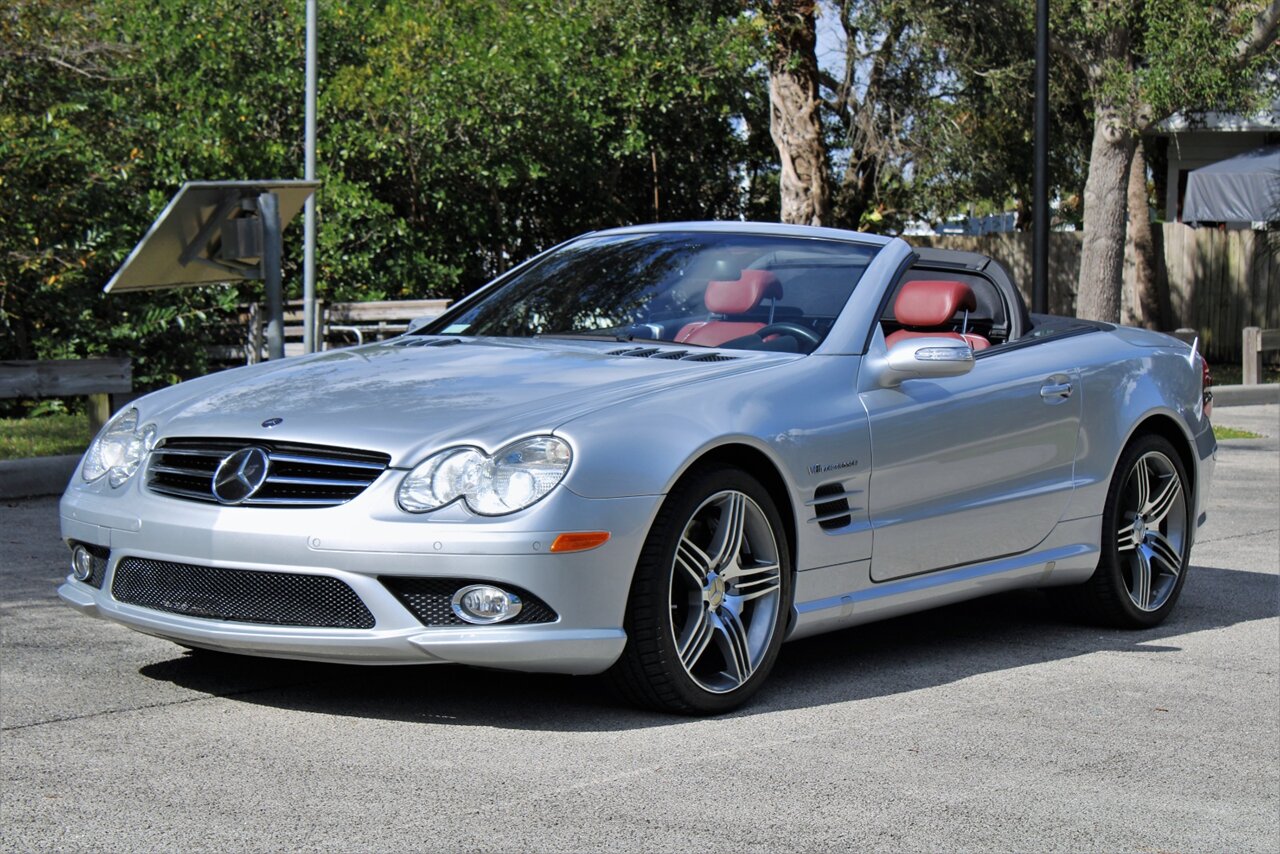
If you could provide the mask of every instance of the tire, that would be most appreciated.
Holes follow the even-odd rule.
[[[1075,591],[1076,606],[1089,620],[1114,627],[1138,629],[1151,628],[1165,620],[1174,607],[1186,580],[1193,531],[1187,474],[1179,455],[1168,440],[1148,433],[1133,440],[1122,453],[1109,487],[1104,508],[1099,565],[1090,579]]]
[[[757,691],[774,665],[783,637],[792,599],[792,568],[784,527],[773,501],[757,480],[737,468],[707,468],[692,472],[667,496],[646,540],[632,583],[624,626],[628,639],[624,652],[609,674],[622,695],[636,705],[671,712],[696,715],[720,714],[741,705]]]

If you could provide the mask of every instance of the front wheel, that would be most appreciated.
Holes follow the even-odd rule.
[[[791,563],[782,521],[767,491],[755,479],[738,469],[718,468],[701,470],[686,478],[667,498],[644,545],[631,590],[626,619],[627,647],[612,672],[615,683],[632,702],[660,710],[692,714],[713,714],[727,711],[746,701],[762,685],[777,657],[791,603]]]
[[[1122,454],[1107,495],[1103,518],[1102,553],[1096,572],[1077,593],[1087,615],[1102,623],[1127,628],[1149,628],[1162,622],[1173,609],[1186,579],[1192,534],[1192,502],[1188,489],[1188,478],[1178,453],[1165,438],[1148,434],[1133,441]]]

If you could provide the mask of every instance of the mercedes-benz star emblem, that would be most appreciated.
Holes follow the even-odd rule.
[[[270,458],[265,450],[255,447],[249,447],[238,450],[222,460],[214,474],[212,488],[213,495],[221,503],[230,505],[239,504],[251,497],[260,488],[267,478]]]

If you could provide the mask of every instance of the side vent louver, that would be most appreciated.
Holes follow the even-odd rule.
[[[838,482],[820,485],[814,492],[814,508],[816,515],[815,521],[825,530],[839,529],[848,526],[852,521],[850,510],[844,485]],[[825,498],[831,498],[827,501],[821,501]]]

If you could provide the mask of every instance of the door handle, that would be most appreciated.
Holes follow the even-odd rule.
[[[1064,399],[1069,398],[1074,388],[1070,382],[1051,382],[1041,387],[1040,391],[1041,397],[1047,399]]]

